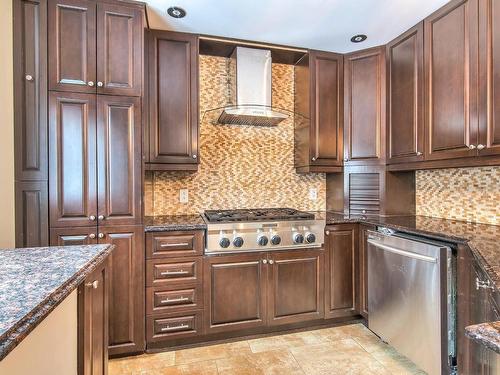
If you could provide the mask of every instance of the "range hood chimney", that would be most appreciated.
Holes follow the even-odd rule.
[[[223,124],[266,126],[274,126],[286,119],[289,115],[272,109],[272,64],[271,51],[267,50],[241,47],[236,47],[231,56],[229,62],[229,95],[230,105],[224,107],[217,121],[218,123]]]

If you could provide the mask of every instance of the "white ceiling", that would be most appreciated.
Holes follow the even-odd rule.
[[[150,28],[180,31],[235,38],[344,53],[379,45],[386,43],[417,23],[449,1],[446,0],[272,0],[144,0],[148,5]],[[186,10],[187,16],[182,19],[175,19],[167,15],[166,11],[169,6],[180,6]],[[365,42],[357,44],[350,43],[350,38],[356,34],[365,34],[369,36]]]

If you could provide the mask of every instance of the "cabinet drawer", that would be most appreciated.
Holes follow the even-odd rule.
[[[146,286],[150,287],[157,286],[169,286],[182,285],[183,287],[194,286],[199,283],[201,283],[202,261],[202,257],[194,257],[190,258],[162,259],[149,260],[147,261],[146,270]]]
[[[167,314],[159,316],[148,316],[146,319],[146,328],[147,342],[150,343],[200,335],[202,334],[202,311],[192,311],[187,313]]]
[[[174,312],[197,309],[201,308],[203,299],[202,296],[201,289],[196,287],[184,288],[178,288],[174,290],[170,290],[163,288],[148,287],[146,295],[146,313],[149,315],[153,314]]]
[[[147,252],[146,257],[150,259],[170,257],[177,257],[203,255],[204,239],[204,231],[184,231],[182,232],[148,233],[146,242]]]

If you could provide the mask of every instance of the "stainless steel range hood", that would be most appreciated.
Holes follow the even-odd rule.
[[[219,124],[251,125],[260,126],[274,126],[289,117],[284,111],[279,111],[272,108],[272,64],[271,51],[267,50],[242,47],[235,47],[228,64],[229,84],[229,104],[223,108],[217,120]]]

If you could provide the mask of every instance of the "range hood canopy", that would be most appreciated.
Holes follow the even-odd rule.
[[[289,111],[272,107],[272,64],[271,51],[237,46],[234,50],[228,62],[229,87],[228,104],[221,108],[212,109],[205,112],[204,116],[216,117],[211,122],[222,124],[266,126],[274,126],[289,117]]]

